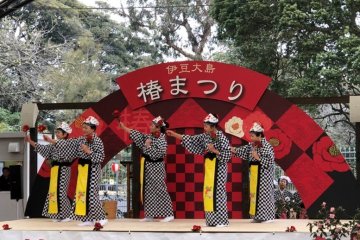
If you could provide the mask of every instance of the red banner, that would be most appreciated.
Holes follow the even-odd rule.
[[[155,65],[134,71],[118,78],[117,81],[128,102],[132,109],[136,109],[155,102],[177,98],[206,98],[229,102],[236,104],[250,110],[253,110],[266,89],[271,80],[270,78],[266,76],[245,68],[233,65],[216,62],[202,61],[186,61],[182,62],[172,62]]]

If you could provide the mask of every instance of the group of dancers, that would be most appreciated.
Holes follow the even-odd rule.
[[[226,190],[227,172],[227,164],[233,155],[249,161],[250,169],[250,214],[254,223],[269,222],[275,218],[275,211],[273,181],[274,171],[274,150],[264,137],[264,130],[259,123],[255,123],[250,131],[251,140],[249,144],[239,147],[231,147],[228,139],[222,131],[217,128],[219,121],[218,116],[210,113],[205,118],[203,122],[204,133],[196,135],[182,135],[172,130],[168,130],[169,125],[160,115],[150,122],[150,134],[146,134],[127,127],[123,122],[119,122],[120,131],[127,132],[134,143],[142,152],[140,163],[140,174],[141,200],[144,206],[144,219],[140,220],[148,222],[161,218],[160,222],[169,222],[175,219],[171,199],[167,190],[165,160],[167,149],[166,137],[174,137],[180,140],[182,145],[191,153],[204,156],[204,175],[203,198],[206,226],[213,227],[225,227],[229,225],[227,206],[227,194]],[[96,128],[99,124],[97,119],[91,116],[82,123],[83,137],[73,138],[68,137],[72,130],[68,124],[62,123],[56,130],[56,141],[47,136],[43,138],[51,144],[43,145],[34,142],[28,135],[25,139],[35,148],[35,150],[51,163],[51,169],[49,190],[43,212],[43,216],[64,222],[74,220],[83,221],[79,225],[84,226],[93,225],[95,221],[105,226],[107,220],[99,198],[99,184],[101,169],[101,163],[104,158],[104,146],[100,138],[96,136]],[[75,196],[72,206],[67,196],[67,192],[70,176],[70,165],[74,159],[79,159],[77,183]]]

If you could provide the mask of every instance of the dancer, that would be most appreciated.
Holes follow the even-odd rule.
[[[204,155],[205,163],[204,161],[205,174],[204,178],[203,195],[204,208],[206,221],[206,226],[219,227],[224,227],[229,225],[228,217],[226,188],[227,174],[227,164],[231,157],[229,141],[223,133],[223,132],[217,129],[217,127],[219,120],[217,116],[210,113],[205,117],[203,126],[205,133],[193,136],[187,135],[181,135],[168,129],[167,134],[176,138],[182,140],[182,145],[190,152],[195,154]]]
[[[250,214],[253,218],[253,223],[269,222],[274,220],[275,216],[275,207],[273,183],[275,164],[273,147],[268,143],[264,137],[264,130],[259,123],[255,122],[250,130],[251,143],[247,145],[236,148],[231,147],[231,150],[236,156],[249,161],[250,169]]]
[[[61,142],[57,142],[55,145],[57,153],[61,159],[72,158],[79,158],[78,165],[78,173],[76,189],[73,207],[73,211],[72,219],[82,221],[82,222],[79,226],[92,226],[96,220],[102,225],[106,225],[107,221],[104,210],[99,198],[99,183],[101,171],[101,164],[105,156],[103,142],[95,133],[96,129],[99,124],[98,120],[93,115],[85,119],[82,125],[83,136],[78,138],[68,140],[65,144]]]
[[[56,221],[66,222],[71,220],[70,217],[72,213],[71,203],[67,195],[67,192],[70,180],[71,170],[71,164],[73,159],[60,159],[55,150],[55,146],[51,144],[43,145],[36,143],[28,135],[24,138],[28,142],[35,148],[35,151],[42,155],[51,166],[50,179],[49,189],[46,200],[43,210],[42,215],[49,218],[53,219]],[[69,134],[71,134],[72,130],[68,124],[63,121],[60,126],[55,130],[55,134],[57,139],[67,141]],[[44,135],[44,140],[49,140],[48,136]]]
[[[165,217],[160,222],[168,222],[174,219],[171,199],[169,195],[165,181],[166,174],[164,158],[166,154],[167,144],[164,133],[169,125],[159,116],[152,120],[150,127],[150,134],[145,134],[127,127],[121,122],[119,123],[119,127],[129,133],[136,146],[140,148],[142,152],[140,176],[141,194],[141,200],[144,205],[144,210],[145,218],[140,221],[153,221],[154,217]]]

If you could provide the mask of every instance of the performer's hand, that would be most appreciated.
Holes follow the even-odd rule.
[[[256,159],[256,160],[260,160],[260,156],[258,154],[254,149],[252,152],[252,157]]]
[[[48,159],[46,159],[45,162],[51,169],[52,166],[51,161]]]
[[[50,137],[46,135],[43,135],[43,139],[48,142],[52,144],[55,144],[56,142],[56,140],[55,140]]]
[[[119,125],[118,126],[122,129],[126,128],[125,127],[124,123],[120,121],[119,120]]]
[[[145,142],[145,144],[146,148],[150,148],[151,146],[152,140],[151,139],[147,139]]]
[[[210,143],[212,144],[207,144],[207,147],[209,151],[218,155],[221,153],[214,147],[214,144]]]
[[[81,147],[84,153],[88,154],[88,155],[92,153],[92,152],[89,147],[90,146],[84,145],[86,144],[81,144]]]
[[[230,148],[232,153],[235,154],[236,152],[236,148],[234,147],[232,147]]]
[[[168,136],[174,136],[175,132],[172,130],[166,130],[167,137]]]
[[[30,136],[28,135],[26,135],[24,139],[25,141],[30,143],[32,141]]]

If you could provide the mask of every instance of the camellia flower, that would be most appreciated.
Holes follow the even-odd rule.
[[[94,225],[94,227],[93,231],[99,231],[104,227],[98,222],[97,221]]]
[[[194,232],[200,232],[201,230],[201,226],[197,225],[193,225],[192,230]]]
[[[28,132],[30,129],[31,128],[27,125],[23,125],[22,128],[23,133],[24,132]]]
[[[314,143],[312,151],[313,151],[313,155],[314,163],[318,165],[323,171],[328,172],[336,171],[339,172],[345,172],[350,170],[349,166],[345,160],[345,159],[339,150],[328,136],[323,136],[319,141]]]
[[[46,126],[41,124],[42,125],[39,125],[37,129],[39,133],[40,132],[41,133],[45,131],[46,130]]]
[[[335,214],[331,213],[330,215],[329,213],[329,218],[332,219],[336,218],[335,217]]]
[[[120,111],[119,111],[116,109],[115,109],[112,114],[113,118],[119,119],[120,117]]]
[[[225,132],[235,136],[241,138],[244,136],[243,125],[243,121],[241,118],[234,116],[226,122],[225,123]]]
[[[266,132],[266,136],[265,136],[267,140],[272,146],[274,150],[276,160],[277,159],[281,159],[290,153],[291,148],[292,146],[292,142],[289,137],[285,134],[279,129],[271,129]]]
[[[333,207],[331,207],[330,210],[331,213],[335,212],[335,208]]]
[[[3,230],[10,230],[11,229],[8,224],[5,224],[2,226]]]

